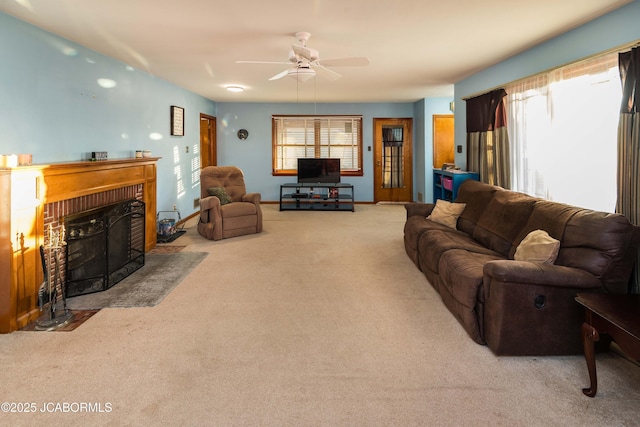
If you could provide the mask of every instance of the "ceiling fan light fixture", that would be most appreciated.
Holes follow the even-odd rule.
[[[268,79],[270,81],[278,80],[287,76],[291,77],[299,83],[304,83],[317,75],[331,81],[337,80],[341,75],[327,67],[336,67],[340,66],[347,67],[365,66],[369,65],[369,59],[366,57],[355,57],[339,58],[324,60],[320,64],[320,55],[317,50],[307,47],[306,43],[310,37],[310,33],[304,32],[299,32],[295,34],[301,45],[292,45],[292,50],[289,51],[289,55],[288,62],[278,61],[236,61],[236,63],[275,64],[289,65],[290,68],[282,71]]]
[[[287,74],[290,78],[291,77],[299,82],[303,83],[307,81],[316,75],[315,71],[310,68],[298,68],[290,70]]]
[[[227,86],[226,89],[231,92],[237,93],[239,92],[243,92],[244,90],[244,88],[240,86]]]

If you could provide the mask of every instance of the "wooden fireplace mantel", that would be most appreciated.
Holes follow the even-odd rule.
[[[44,277],[38,247],[45,243],[45,205],[51,203],[135,185],[143,185],[142,196],[146,206],[145,251],[151,250],[156,244],[156,181],[157,157],[119,159],[95,162],[91,161],[68,162],[49,164],[37,164],[12,168],[0,168],[0,333],[12,332],[25,326],[40,316],[37,294]]]

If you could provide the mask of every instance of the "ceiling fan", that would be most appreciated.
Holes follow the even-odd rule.
[[[290,65],[291,67],[268,79],[271,80],[277,80],[287,76],[294,78],[300,82],[305,82],[317,74],[329,80],[336,80],[342,75],[326,67],[355,66],[365,66],[369,65],[369,59],[366,57],[354,57],[323,60],[320,62],[319,52],[315,49],[307,48],[306,43],[312,34],[305,32],[297,32],[295,35],[301,45],[292,45],[292,49],[289,54],[289,62],[253,61],[236,61],[236,63],[255,64],[277,64]]]

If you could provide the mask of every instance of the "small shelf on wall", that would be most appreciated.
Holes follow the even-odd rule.
[[[439,199],[450,201],[454,201],[457,197],[458,190],[461,184],[468,179],[479,180],[479,174],[475,172],[462,171],[458,170],[453,170],[433,169],[433,184],[434,188],[433,192],[434,196],[434,203]]]

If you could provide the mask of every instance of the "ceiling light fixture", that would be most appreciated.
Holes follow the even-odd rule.
[[[243,92],[244,90],[244,88],[240,86],[227,86],[226,89],[231,92]]]
[[[289,70],[287,74],[290,78],[291,77],[299,82],[303,83],[307,81],[316,75],[315,71],[310,68],[299,67],[301,68],[297,68]]]

